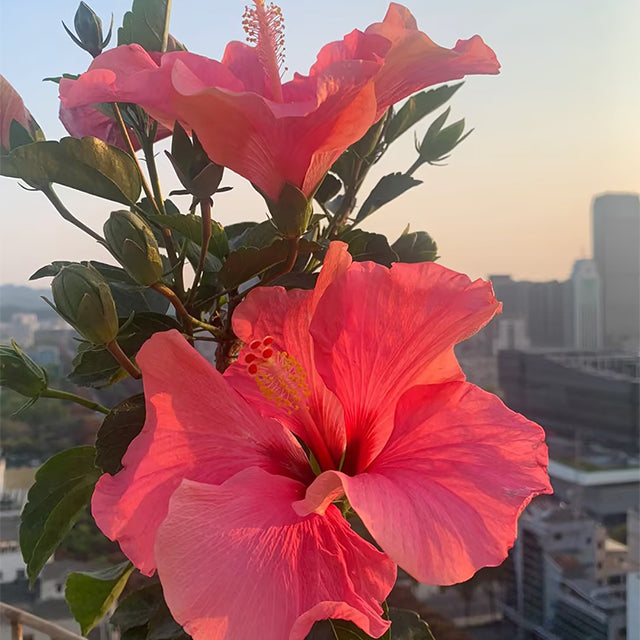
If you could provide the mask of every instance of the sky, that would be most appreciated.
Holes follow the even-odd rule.
[[[477,33],[495,50],[503,67],[499,76],[470,76],[451,102],[451,122],[464,117],[473,134],[455,150],[445,167],[422,166],[414,176],[425,182],[370,217],[363,228],[396,238],[409,223],[413,231],[426,230],[437,240],[442,264],[477,277],[500,273],[531,280],[566,279],[576,258],[591,257],[590,207],[594,195],[605,192],[640,192],[640,84],[637,36],[640,25],[640,3],[636,0],[406,0],[421,29],[440,45],[449,47]],[[41,78],[85,71],[90,57],[73,44],[62,28],[61,20],[72,26],[77,0],[0,0],[0,72],[12,83],[51,140],[66,134],[57,117],[57,87]],[[26,284],[30,274],[51,260],[109,259],[104,249],[60,218],[42,195],[22,190],[14,179],[0,178],[2,229],[0,237],[0,283]],[[389,3],[381,0],[281,0],[286,30],[286,63],[290,71],[306,73],[321,45],[382,19]],[[242,1],[174,0],[170,31],[193,52],[219,59],[228,40],[245,38],[241,29]],[[265,219],[265,204],[242,178],[228,174],[224,182],[236,188],[217,200],[213,216],[223,223]],[[59,195],[76,216],[98,231],[116,204],[58,188]],[[408,168],[415,158],[412,133],[402,137],[373,171],[361,197],[383,174]],[[117,27],[131,0],[93,0],[88,2],[107,24],[111,12]],[[160,159],[165,193],[179,186],[164,158]],[[430,123],[428,119],[415,130],[421,137]]]

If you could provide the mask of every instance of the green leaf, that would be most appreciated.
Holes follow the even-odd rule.
[[[384,235],[363,231],[359,229],[351,229],[340,234],[339,239],[348,244],[348,249],[354,260],[359,261],[373,261],[386,266],[391,266],[391,263],[397,261],[397,255],[391,248],[388,243],[387,239]]]
[[[110,623],[118,628],[124,638],[152,640],[188,640],[189,638],[180,626],[172,617],[164,600],[161,585],[156,583],[135,591],[122,600],[111,618]],[[140,630],[144,630],[144,634],[140,635]]]
[[[356,222],[360,222],[384,205],[396,198],[408,190],[422,183],[422,181],[416,179],[409,175],[401,173],[392,173],[381,178],[360,208],[356,218]]]
[[[121,633],[138,628],[144,627],[146,636],[146,628],[149,622],[158,611],[163,601],[162,587],[158,582],[133,592],[119,602],[117,607],[110,619],[110,623],[118,628]]]
[[[147,218],[152,222],[170,229],[178,233],[201,248],[202,242],[202,220],[201,216],[194,214],[188,214],[186,215],[172,216],[148,215]],[[211,237],[209,243],[208,252],[222,262],[229,252],[229,245],[225,229],[220,223],[212,220],[212,224]]]
[[[395,608],[390,608],[389,615],[392,623],[391,628],[391,638],[394,640],[435,640],[427,623],[421,619],[419,615],[413,611]]]
[[[438,257],[437,252],[437,244],[427,232],[420,231],[411,233],[407,232],[402,235],[390,246],[398,256],[398,261],[405,263],[415,263],[435,261]]]
[[[127,318],[133,312],[149,312],[164,313],[170,304],[167,299],[156,291],[140,285],[129,276],[124,269],[96,261],[88,261],[81,263],[92,266],[99,271],[109,283],[111,291],[119,317]],[[36,280],[45,277],[55,277],[63,267],[73,263],[70,261],[55,261],[37,270],[29,279]]]
[[[97,572],[75,572],[68,575],[66,582],[65,597],[74,618],[81,625],[81,633],[85,635],[98,624],[121,594],[134,568],[130,562],[127,561]]]
[[[20,536],[20,545],[27,568],[27,573],[32,586],[46,562],[83,512],[90,500],[95,484],[101,473],[94,463],[96,451],[94,447],[82,446],[66,450],[54,456],[45,462],[35,474],[35,483],[29,491],[26,504],[21,515]]]
[[[145,409],[144,394],[139,394],[126,399],[115,406],[105,418],[97,434],[96,443],[97,453],[95,463],[105,472],[113,475],[122,469],[121,461],[123,456],[132,440],[140,433],[144,424],[146,414]]]
[[[349,621],[341,620],[324,620],[315,623],[306,639],[307,640],[374,640],[368,635],[353,623]],[[386,634],[378,640],[388,640],[389,636]]]
[[[336,177],[330,173],[327,173],[322,182],[314,194],[314,198],[321,204],[323,204],[335,197],[340,191],[342,187],[342,182]]]
[[[440,87],[419,93],[409,98],[398,112],[394,116],[389,124],[385,134],[385,141],[388,145],[405,132],[416,124],[427,115],[440,107],[447,102],[464,83],[459,83],[454,85],[444,85]]]
[[[86,193],[124,204],[136,203],[141,191],[141,180],[134,161],[129,154],[94,137],[85,137],[81,139],[66,137],[58,141],[50,141],[36,142],[19,147],[11,151],[9,155],[2,158],[0,169],[0,175],[22,179],[28,184],[37,188],[52,183],[58,183]]]
[[[120,366],[105,347],[95,345],[82,341],[73,362],[73,369],[67,378],[74,384],[96,388],[104,387],[119,381],[126,376]],[[153,313],[138,313],[127,327],[118,337],[118,341],[122,349],[129,357],[133,357],[148,338],[156,332],[174,329],[181,330],[175,319],[165,315]]]
[[[278,239],[265,248],[243,247],[230,253],[219,274],[220,280],[226,288],[236,287],[252,278],[261,274],[268,269],[286,261],[288,254],[288,243],[283,239]],[[321,249],[316,243],[301,238],[298,247],[298,255],[307,255]]]
[[[228,237],[231,250],[236,250],[242,247],[253,247],[260,248],[267,247],[278,238],[278,231],[269,219],[261,223],[249,222],[235,224],[225,228]]]
[[[167,48],[169,32],[169,22],[171,7],[171,0],[133,0],[132,10],[124,14],[122,27],[118,28],[118,45],[133,44],[140,44],[145,50],[164,52]]]

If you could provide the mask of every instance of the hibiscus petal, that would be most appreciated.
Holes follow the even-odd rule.
[[[143,431],[132,442],[122,460],[123,470],[113,476],[105,474],[98,481],[92,502],[92,511],[98,525],[109,538],[118,540],[124,552],[144,574],[151,575],[155,569],[153,547],[156,530],[166,515],[170,496],[184,478],[215,483],[222,482],[239,471],[254,466],[300,479],[308,478],[311,472],[304,454],[291,435],[274,421],[263,419],[231,388],[220,374],[185,341],[177,331],[156,334],[143,346],[136,358],[143,374],[147,414]]]
[[[330,392],[317,372],[315,366],[312,340],[309,331],[310,322],[321,296],[332,281],[346,271],[351,263],[351,257],[344,242],[332,242],[326,256],[314,290],[310,291],[295,290],[287,291],[280,287],[258,288],[252,291],[236,310],[233,319],[235,334],[247,344],[270,335],[274,339],[273,348],[287,353],[298,361],[305,372],[311,393],[305,412],[288,413],[264,397],[258,388],[254,378],[248,375],[244,360],[250,349],[246,347],[240,352],[239,362],[226,370],[225,376],[234,387],[265,416],[276,417],[307,444],[324,469],[337,468],[345,448],[346,440],[342,408],[334,394]]]
[[[397,3],[391,3],[383,22],[374,24],[367,28],[365,34],[370,35],[382,36],[391,41],[392,45],[385,57],[383,66],[376,79],[376,91],[380,116],[391,105],[421,89],[436,84],[462,78],[471,74],[499,74],[500,65],[494,52],[477,35],[467,41],[460,40],[452,50],[437,45],[425,34],[418,30],[415,19],[407,8]]]
[[[393,416],[398,399],[404,391],[418,384],[434,383],[464,378],[453,352],[454,345],[474,333],[487,323],[500,308],[489,283],[479,280],[472,282],[468,277],[433,263],[395,264],[390,269],[369,262],[354,264],[328,287],[311,323],[310,329],[315,345],[315,364],[320,374],[344,407],[348,446],[344,470],[351,474],[364,470],[385,444],[393,426]]]
[[[500,67],[496,55],[477,35],[468,40],[460,40],[452,50],[436,45],[426,34],[418,30],[416,20],[407,8],[397,3],[391,3],[383,22],[371,24],[364,32],[356,30],[345,36],[342,41],[333,42],[323,47],[310,71],[311,75],[320,73],[326,66],[340,60],[372,60],[381,61],[382,65],[375,79],[378,108],[376,120],[393,104],[428,86],[461,78],[471,74],[498,74]]]
[[[210,158],[247,178],[270,197],[277,200],[286,182],[290,183],[310,195],[335,159],[352,143],[359,139],[374,121],[376,105],[372,78],[378,68],[378,63],[363,61],[349,61],[334,65],[319,76],[294,79],[295,94],[299,99],[279,103],[253,92],[236,93],[212,85],[208,88],[197,84],[188,72],[189,59],[185,53],[174,67],[172,81],[177,93],[173,98],[178,118],[194,129]],[[284,85],[283,92],[288,97],[289,89]]]
[[[184,481],[173,495],[167,517],[160,527],[156,544],[159,574],[167,603],[174,617],[195,640],[233,640],[243,638],[260,638],[264,640],[303,640],[315,621],[330,617],[351,620],[371,636],[380,637],[390,624],[382,619],[380,603],[386,598],[395,580],[395,566],[388,558],[354,533],[334,506],[324,515],[298,516],[290,505],[304,495],[304,486],[296,481],[253,468],[237,474],[220,486]]]
[[[546,469],[548,458],[543,429],[506,408],[497,397],[467,383],[452,383],[414,387],[401,398],[396,415],[396,425],[387,446],[366,472],[355,477],[330,471],[318,477],[308,489],[306,499],[294,507],[298,513],[321,512],[336,495],[338,482],[370,533],[390,557],[418,580],[431,584],[450,584],[466,580],[481,567],[500,565],[515,540],[517,518],[531,499],[540,493],[552,493]]]

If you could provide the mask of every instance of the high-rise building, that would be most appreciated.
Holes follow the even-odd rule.
[[[549,496],[541,496],[532,502],[523,513],[518,524],[518,537],[507,565],[507,581],[502,608],[506,616],[517,625],[518,631],[517,640],[623,640],[626,636],[626,592],[627,548],[607,538],[604,527],[588,516]]]
[[[507,275],[492,275],[488,277],[492,283],[497,299],[503,303],[503,312],[499,319],[524,321],[524,333],[518,339],[514,332],[514,337],[521,343],[526,339],[532,347],[559,348],[572,346],[571,332],[572,328],[572,320],[570,310],[570,284],[566,282],[552,281],[544,282],[516,281]],[[500,340],[497,328],[494,329],[493,341]],[[521,328],[515,323],[511,328],[521,333]]]
[[[602,329],[601,292],[600,279],[595,262],[587,259],[575,260],[570,280],[572,287],[573,333],[573,347],[580,350],[598,350],[602,348]]]
[[[640,351],[640,197],[636,194],[612,194],[602,194],[593,200],[593,256],[596,263],[602,286],[602,297],[604,348],[634,351]]]

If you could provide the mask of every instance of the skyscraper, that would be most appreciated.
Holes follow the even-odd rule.
[[[595,261],[586,259],[575,260],[571,276],[573,320],[573,346],[580,350],[599,350],[602,346],[602,338],[601,285]]]
[[[632,351],[640,351],[640,197],[636,194],[603,194],[595,198],[593,204],[593,254],[601,281],[604,343],[605,348]]]

